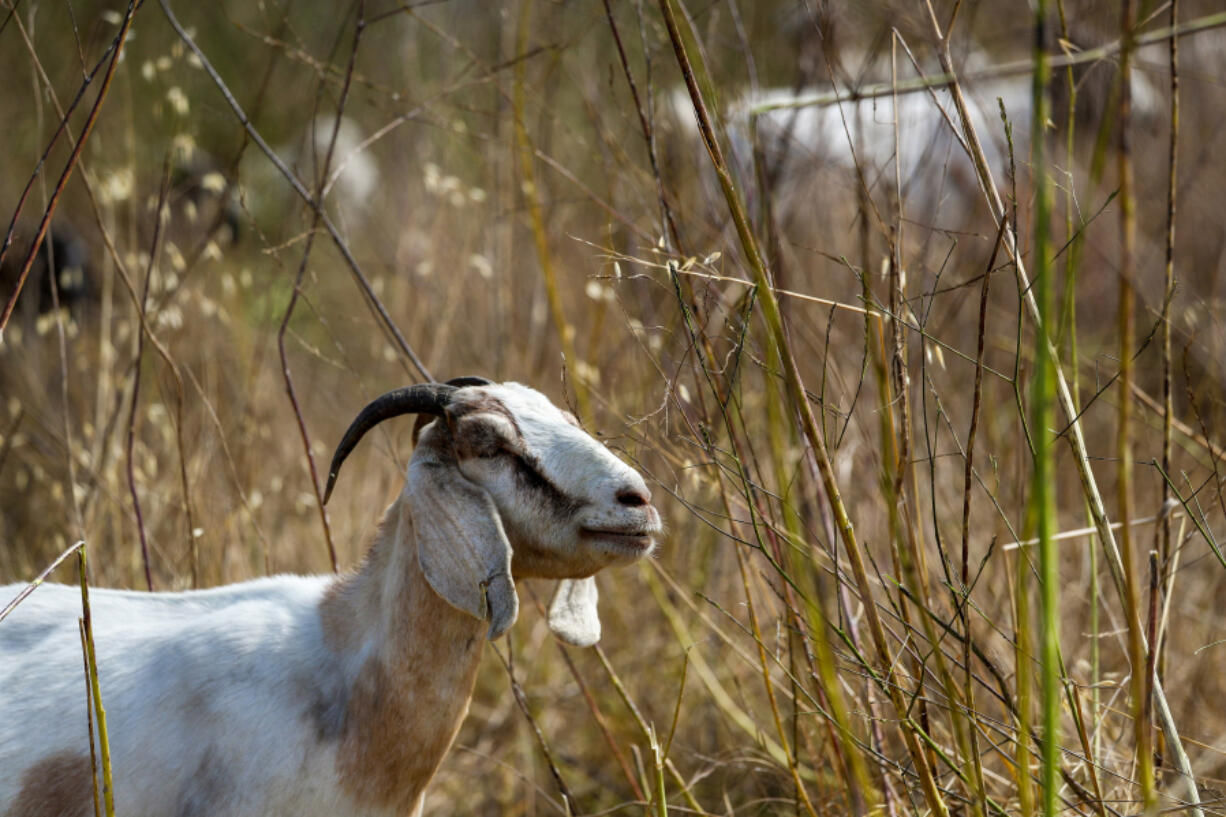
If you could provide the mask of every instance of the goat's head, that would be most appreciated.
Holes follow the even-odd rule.
[[[505,633],[517,616],[518,600],[512,578],[542,577],[562,579],[549,611],[549,624],[563,640],[584,646],[597,642],[600,633],[593,574],[606,566],[628,563],[651,552],[661,524],[643,478],[580,428],[575,418],[534,390],[513,382],[497,384],[478,378],[460,378],[444,384],[424,384],[395,390],[373,401],[356,418],[338,446],[331,465],[325,501],[331,492],[341,463],[365,432],[381,421],[407,413],[420,414],[418,444],[410,463],[403,498],[411,509],[420,565],[431,587],[452,605],[490,623],[489,638]]]

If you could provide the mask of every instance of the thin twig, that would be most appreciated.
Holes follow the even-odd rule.
[[[972,636],[968,611],[970,592],[969,536],[975,445],[979,423],[982,395],[982,379],[986,340],[986,322],[991,273],[1003,239],[1005,221],[1002,221],[982,280],[977,335],[976,365],[972,403],[972,413],[966,442],[962,513],[960,587],[958,591],[960,597],[956,606],[965,636],[963,643],[963,666],[965,671],[963,685],[964,704],[974,719],[975,710],[973,676],[970,653]],[[978,730],[973,723],[970,732],[970,745],[976,794],[981,812],[986,812],[986,801],[981,754],[978,745]]]
[[[126,473],[139,537],[142,561],[147,591],[154,591],[149,551],[142,509],[137,490],[134,469],[134,444],[136,433],[144,343],[147,333],[138,331],[136,335],[136,349],[133,370],[133,383],[126,439]],[[164,222],[163,214],[169,181],[169,162],[167,157],[163,164],[162,180],[154,221],[154,232],[139,305],[140,315],[146,314],[150,287],[160,248],[160,232]],[[192,537],[192,587],[197,586],[198,579],[197,560],[194,555],[194,537]]]
[[[527,720],[532,730],[556,784],[568,815],[576,815],[580,813],[576,808],[575,799],[565,782],[558,768],[540,725],[532,714],[523,690],[515,676],[510,650],[511,644],[508,638],[508,656],[504,656],[499,650],[493,649],[506,671],[516,703]]]
[[[0,610],[0,623],[4,620],[17,606],[46,581],[50,574],[68,558],[84,546],[84,540],[79,540],[66,549],[15,597]]]
[[[277,333],[277,345],[286,394],[291,407],[302,444],[309,477],[327,549],[330,567],[334,573],[339,571],[338,560],[308,432],[295,391],[285,343],[285,337],[295,307],[300,296],[322,209],[313,209],[312,219],[295,279],[291,296]],[[355,28],[350,56],[343,86],[338,102],[325,156],[322,163],[314,199],[321,202],[326,192],[326,185],[355,67],[361,38],[366,26],[364,0],[359,0],[357,6]]]
[[[1162,335],[1163,389],[1162,416],[1163,420],[1162,465],[1164,473],[1171,473],[1173,409],[1173,387],[1172,383],[1170,310],[1175,290],[1174,265],[1177,193],[1178,150],[1180,127],[1178,38],[1172,38],[1169,43],[1170,83],[1170,104],[1166,233],[1164,278],[1165,288]],[[1164,518],[1160,527],[1160,552],[1162,571],[1170,571],[1171,541],[1170,518]],[[1161,678],[1164,673],[1165,662],[1161,642],[1150,649],[1158,653],[1156,664],[1157,677]],[[1172,28],[1178,24],[1179,0],[1170,0],[1170,19]],[[1161,491],[1161,507],[1165,512],[1170,496],[1169,489],[1164,479]],[[1168,583],[1167,572],[1162,579],[1163,586]]]

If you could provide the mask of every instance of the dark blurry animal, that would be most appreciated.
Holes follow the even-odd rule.
[[[194,236],[194,241],[187,242],[215,240],[222,245],[234,245],[240,240],[242,214],[235,183],[217,158],[197,148],[190,159],[176,164],[172,171],[168,200],[174,220],[181,223],[178,231],[187,236]]]
[[[58,221],[52,224],[36,255],[19,298],[13,319],[30,324],[39,316],[53,312],[58,297],[59,306],[79,318],[91,311],[99,295],[98,274],[92,260],[90,246],[82,234],[66,222]],[[14,242],[0,267],[0,305],[8,301],[17,286],[23,261],[29,246],[28,242]]]

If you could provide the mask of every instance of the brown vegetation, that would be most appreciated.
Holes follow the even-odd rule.
[[[1170,159],[1169,5],[1139,9],[1133,62],[1158,91],[1156,114],[1133,99],[1132,138],[1118,162],[1119,87],[1097,77],[1119,63],[1120,3],[1051,0],[1050,55],[1109,46],[1070,113],[1069,74],[1057,63],[1045,163],[1030,158],[1028,124],[1014,128],[1012,154],[991,98],[992,141],[1006,158],[990,168],[1009,224],[1001,227],[973,172],[935,155],[909,180],[862,159],[858,174],[794,131],[756,147],[727,111],[753,86],[821,91],[830,81],[904,83],[942,72],[932,18],[922,2],[481,2],[192,4],[170,0],[198,56],[155,1],[140,6],[99,116],[50,224],[69,224],[90,247],[90,308],[15,311],[0,344],[0,582],[31,579],[76,538],[88,540],[94,585],[181,589],[281,572],[353,567],[402,481],[412,431],[388,430],[355,456],[347,487],[321,512],[322,469],[347,420],[376,393],[432,375],[521,380],[547,393],[649,476],[669,533],[656,561],[600,577],[605,641],[583,652],[554,643],[528,587],[519,624],[483,658],[471,713],[426,797],[426,812],[503,815],[628,812],[759,813],[1030,814],[1041,807],[1042,604],[1035,453],[1052,439],[1060,643],[1057,807],[1090,816],[1139,813],[1146,795],[1134,721],[1157,717],[1131,684],[1136,672],[1159,678],[1208,813],[1221,811],[1226,770],[1223,578],[1226,325],[1219,305],[1226,234],[1226,48],[1218,3],[1182,1],[1178,165]],[[19,6],[0,23],[6,141],[0,198],[19,229],[0,266],[23,262],[98,91],[96,79],[57,139],[62,114],[120,31],[125,9],[54,2]],[[1026,3],[939,1],[935,15],[970,97],[985,66],[1030,59],[1035,27]],[[1053,184],[1048,331],[1085,437],[1085,458],[1057,399],[1048,429],[1032,415],[1041,342],[1019,267],[1035,273],[1035,195],[1045,169]],[[669,99],[693,103],[678,68],[683,50],[730,170],[726,186]],[[1176,810],[1187,800],[1169,734],[1153,726],[1157,808]],[[266,158],[207,70],[206,60],[297,179],[297,191]],[[1100,523],[1132,520],[1120,574]],[[1177,212],[1171,292],[1164,272],[1169,212]],[[46,275],[28,280],[22,300],[45,306]],[[1118,225],[1121,198],[1136,201],[1134,238]],[[1083,471],[1093,476],[1107,516],[1096,520]],[[51,145],[27,199],[21,192]],[[924,150],[903,129],[901,150]],[[1131,604],[1116,591],[1127,573]]]

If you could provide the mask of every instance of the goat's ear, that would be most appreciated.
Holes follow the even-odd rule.
[[[548,626],[559,638],[570,644],[583,647],[592,646],[600,640],[601,626],[597,610],[598,592],[594,577],[582,579],[564,579],[560,581],[548,611]]]
[[[452,606],[490,623],[488,638],[492,640],[506,632],[517,618],[518,599],[511,575],[512,550],[492,499],[485,490],[464,478],[449,454],[420,446],[409,467],[407,499],[412,512],[419,563],[430,586]]]

